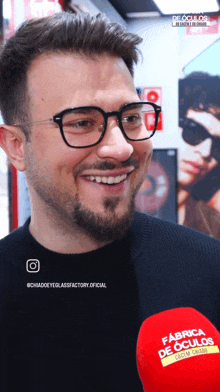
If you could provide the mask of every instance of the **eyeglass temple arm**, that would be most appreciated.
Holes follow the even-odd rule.
[[[49,118],[44,120],[33,121],[22,123],[18,123],[12,125],[14,126],[20,126],[28,124],[43,123],[41,122],[53,121],[53,118]]]

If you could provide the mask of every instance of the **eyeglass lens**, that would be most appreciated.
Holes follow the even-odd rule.
[[[203,126],[195,122],[190,120],[187,122],[188,119],[183,120],[182,118],[180,122],[180,126],[183,127],[182,136],[185,142],[189,144],[194,146],[199,144],[201,143],[208,138],[211,138],[212,140],[211,156],[215,158],[216,160],[220,161],[220,137],[216,137],[211,135]]]
[[[87,108],[79,108],[73,109],[69,112],[65,113],[62,119],[62,127],[64,136],[69,145],[77,147],[92,145],[98,142],[106,125],[106,120],[101,110],[93,108]],[[153,106],[149,104],[138,104],[132,105],[126,105],[125,108],[120,111],[119,120],[119,124],[123,129],[127,137],[132,140],[140,140],[151,137],[155,128],[155,111]]]

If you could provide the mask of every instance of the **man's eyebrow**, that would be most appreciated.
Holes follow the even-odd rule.
[[[65,111],[67,111],[68,114],[68,111],[75,110],[77,112],[83,113],[83,112],[87,113],[92,111],[93,110],[95,109],[93,108],[98,108],[98,106],[87,105],[89,106],[84,106],[80,107],[82,106],[76,107],[78,106],[73,107],[69,107],[69,106],[64,108],[58,112],[54,115],[55,117],[59,115],[61,115],[59,114]]]
[[[69,108],[66,110],[71,109],[75,110],[75,112],[84,113],[89,113],[95,110],[93,109],[95,108],[99,108],[95,106],[93,107],[87,106],[89,107],[85,106],[87,107],[77,107]]]
[[[88,112],[92,110],[94,109],[92,108],[98,108],[106,112],[106,111],[99,106],[95,105],[84,105],[86,106],[82,106],[68,107],[64,108],[60,111],[55,116],[62,112],[66,110],[70,110],[72,109],[77,110],[77,108],[79,112],[84,112],[82,111]],[[121,104],[118,110],[119,111],[126,105],[133,104],[134,107],[142,101],[131,101]]]
[[[119,110],[120,110],[126,105],[128,105],[132,104],[131,107],[140,106],[139,104],[143,102],[141,101],[129,101],[131,102],[127,102],[120,106]]]

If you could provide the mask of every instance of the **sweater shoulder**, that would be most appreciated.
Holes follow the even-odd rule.
[[[137,212],[136,214],[131,228],[132,236],[136,243],[135,247],[142,251],[147,247],[155,250],[155,252],[162,248],[164,252],[174,249],[176,251],[197,254],[198,256],[202,254],[217,257],[220,261],[220,240],[216,239],[198,231],[188,227],[173,223],[148,215]]]
[[[6,236],[0,240],[0,260],[8,256],[14,255],[18,254],[20,250],[24,247],[25,241],[25,232],[27,223],[26,221],[25,225],[20,227],[16,229]]]

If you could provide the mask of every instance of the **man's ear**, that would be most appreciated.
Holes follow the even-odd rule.
[[[2,124],[1,126],[0,124],[0,146],[3,148],[9,159],[16,169],[20,171],[24,171],[25,170],[25,166],[24,147],[26,138],[24,134],[18,127],[5,125],[6,124]]]

